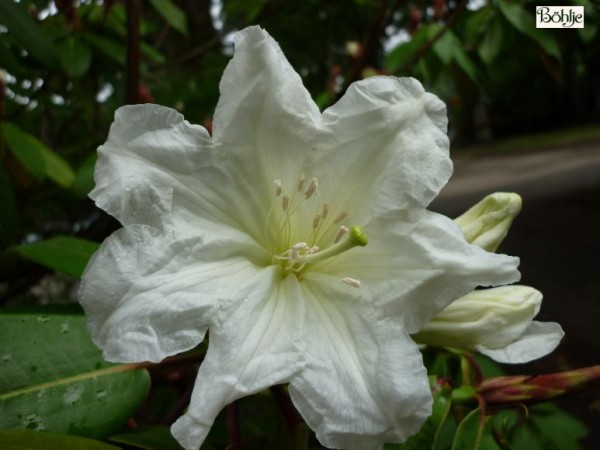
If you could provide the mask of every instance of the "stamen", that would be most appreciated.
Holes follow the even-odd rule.
[[[316,190],[318,186],[318,179],[313,177],[310,182],[309,186],[307,188],[304,193],[306,199],[310,198]]]
[[[297,188],[298,192],[302,191],[304,185],[305,179],[305,174],[303,173],[302,172],[299,178],[298,183],[298,184]]]
[[[314,216],[313,223],[312,225],[313,229],[317,229],[321,221],[321,215],[318,214]]]
[[[283,187],[282,183],[280,179],[276,179],[274,180],[275,190],[275,194],[276,196],[280,196],[282,192]]]
[[[319,247],[317,246],[312,246],[307,250],[306,254],[311,254],[315,253],[319,251]]]
[[[345,277],[341,279],[341,281],[353,287],[358,288],[360,287],[361,283],[361,281],[360,280],[349,277]]]
[[[327,218],[329,211],[329,205],[328,203],[324,203],[322,206],[322,213],[321,215],[323,220],[325,220]]]
[[[338,243],[343,236],[348,232],[348,228],[347,227],[342,225],[343,226],[340,226],[334,238],[334,243]]]
[[[350,230],[350,232],[347,238],[321,251],[311,254],[299,255],[296,260],[302,264],[313,263],[327,259],[342,253],[356,246],[365,246],[368,244],[368,240],[361,228],[357,226],[353,226]]]
[[[348,216],[348,213],[346,211],[343,211],[334,219],[334,223],[337,224],[341,222],[343,220]]]
[[[288,208],[290,199],[288,196],[284,195],[282,198],[282,208],[285,212]]]

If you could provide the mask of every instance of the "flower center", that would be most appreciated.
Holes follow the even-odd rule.
[[[269,213],[270,222],[274,227],[274,247],[272,264],[281,266],[283,278],[293,273],[301,280],[303,275],[313,264],[335,257],[355,247],[367,245],[368,241],[366,236],[359,226],[354,226],[349,228],[342,223],[348,216],[347,211],[338,211],[334,218],[330,213],[330,204],[326,202],[322,203],[318,200],[318,179],[313,177],[307,184],[304,172],[291,192],[286,191],[281,179],[274,180],[275,192],[275,198]],[[345,277],[340,280],[354,287],[360,287],[360,281],[349,277]]]

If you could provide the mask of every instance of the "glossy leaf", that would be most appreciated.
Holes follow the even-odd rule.
[[[151,2],[156,11],[175,29],[181,33],[187,36],[188,32],[186,18],[184,12],[172,2],[169,0],[151,0]]]
[[[418,29],[408,42],[403,43],[394,48],[387,56],[384,63],[385,66],[388,71],[393,72],[403,67],[427,41],[429,25],[425,25]]]
[[[58,271],[74,277],[80,277],[93,253],[98,249],[99,244],[95,242],[68,236],[58,236],[47,240],[31,244],[22,245],[12,248],[22,256],[44,266]]]
[[[494,439],[491,430],[491,417],[484,415],[479,407],[469,413],[462,421],[459,425],[452,445],[452,450],[501,450],[499,446]]]
[[[445,65],[455,62],[473,81],[476,81],[476,70],[463,48],[463,45],[454,33],[450,30],[446,30],[433,45],[433,50],[436,55],[443,63]],[[429,29],[428,35],[430,40],[432,40],[439,33],[443,26],[438,24],[433,24]]]
[[[52,40],[46,33],[34,20],[27,11],[24,2],[18,3],[14,1],[0,1],[0,24],[4,25],[9,31],[32,56],[48,68],[57,68],[58,64],[56,55]]]
[[[58,44],[58,49],[61,66],[67,75],[74,78],[80,77],[86,73],[91,65],[92,55],[90,49],[76,38],[71,36]]]
[[[16,125],[9,122],[1,122],[0,127],[3,138],[14,155],[19,161],[38,181],[42,181],[46,176],[46,168],[45,161],[41,149],[41,144],[32,136],[22,130]]]
[[[478,47],[478,53],[480,57],[486,65],[490,66],[500,54],[503,47],[504,37],[504,25],[503,20],[499,17],[495,17],[489,22],[489,26],[485,34]]]
[[[48,432],[41,432],[29,430],[9,430],[7,431],[0,431],[0,440],[3,449],[10,450],[120,450],[119,447],[94,440],[86,438],[64,434]]]
[[[147,450],[181,450],[182,448],[171,434],[168,427],[155,426],[151,427],[141,427],[132,432],[109,436],[108,441],[124,444]],[[203,445],[203,450],[206,448]]]
[[[15,312],[0,315],[0,429],[27,429],[39,431],[51,431],[97,438],[102,438],[118,431],[143,401],[149,388],[149,379],[147,371],[135,365],[115,365],[103,361],[100,352],[90,340],[83,315],[65,314],[44,314],[40,312]]]
[[[1,125],[2,135],[8,146],[15,156],[39,182],[44,180],[46,176],[50,178],[58,184],[64,187],[70,186],[75,179],[75,175],[67,162],[36,138],[23,130],[13,123],[3,122]]]
[[[102,36],[96,33],[88,32],[82,33],[82,38],[90,47],[94,48],[107,57],[121,65],[125,65],[126,53],[124,47],[114,40],[110,38]]]
[[[499,1],[500,10],[506,19],[519,31],[537,42],[549,55],[553,56],[561,61],[561,55],[559,46],[554,36],[546,29],[536,28],[534,15],[525,9],[522,4],[514,3],[510,3],[506,1]]]

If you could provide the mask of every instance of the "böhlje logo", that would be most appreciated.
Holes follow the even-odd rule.
[[[584,28],[584,6],[536,6],[536,28]]]

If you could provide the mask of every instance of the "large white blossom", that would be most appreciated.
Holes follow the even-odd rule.
[[[222,77],[211,137],[204,128],[187,123],[177,111],[155,105],[127,106],[118,110],[106,144],[100,147],[92,197],[98,206],[117,218],[125,226],[107,239],[88,266],[79,291],[93,339],[109,361],[156,361],[198,345],[210,329],[209,351],[200,367],[189,410],[172,427],[173,434],[186,449],[198,449],[218,413],[228,402],[278,383],[288,383],[293,403],[324,446],[353,449],[374,449],[386,441],[401,442],[417,431],[431,410],[431,395],[420,353],[410,337],[452,301],[479,286],[511,283],[518,279],[517,258],[489,253],[466,242],[455,222],[425,209],[451,175],[445,105],[413,79],[374,77],[353,84],[338,103],[321,114],[275,41],[257,26],[237,33],[235,54]]]

